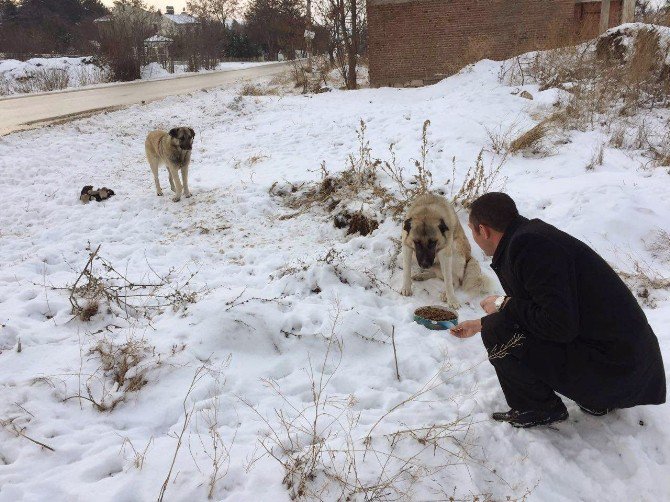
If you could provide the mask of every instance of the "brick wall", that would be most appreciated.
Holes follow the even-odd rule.
[[[582,2],[575,5],[575,26],[582,39],[594,38],[598,35],[599,27],[601,2]],[[612,27],[618,25],[621,18],[622,10],[622,1],[612,0],[610,7],[609,26]]]
[[[557,44],[568,33],[587,32],[593,21],[593,7],[599,12],[599,1],[578,9],[575,0],[368,0],[367,6],[369,47],[370,78],[372,86],[403,86],[430,83],[457,71],[466,64],[484,58],[500,60],[529,50]],[[620,2],[613,0],[611,10],[611,19],[619,20]]]

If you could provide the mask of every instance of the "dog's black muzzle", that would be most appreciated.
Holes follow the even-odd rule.
[[[432,268],[435,262],[435,254],[432,250],[428,250],[422,246],[416,246],[415,250],[417,261],[419,265],[422,269],[428,269]]]

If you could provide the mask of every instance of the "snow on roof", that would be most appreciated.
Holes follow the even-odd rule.
[[[103,22],[110,22],[112,16],[110,15],[105,15],[105,16],[98,18],[94,20],[94,23]]]
[[[180,24],[182,25],[189,24],[199,24],[199,21],[195,18],[185,13],[180,14],[164,14],[164,17],[170,20],[176,24]]]
[[[174,41],[170,38],[159,35],[155,35],[151,37],[144,40],[145,43],[164,43],[170,42]]]

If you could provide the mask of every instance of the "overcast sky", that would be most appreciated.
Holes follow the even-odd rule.
[[[165,12],[165,6],[170,5],[174,7],[176,13],[181,13],[183,9],[186,5],[186,0],[146,0],[147,4],[156,8],[160,8],[163,13]],[[111,7],[115,0],[102,0],[102,3],[106,5]]]

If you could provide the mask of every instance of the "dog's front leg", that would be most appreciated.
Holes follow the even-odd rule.
[[[403,243],[402,249],[403,257],[403,282],[401,292],[400,290],[401,295],[408,296],[412,296],[412,286],[411,267],[412,263],[413,249]]]
[[[174,186],[175,196],[171,199],[175,202],[177,202],[181,199],[182,191],[182,185],[179,176],[179,168],[172,166],[168,166],[170,173]]]
[[[441,296],[442,301],[444,301],[450,308],[457,309],[461,306],[456,297],[453,284],[452,269],[452,254],[449,250],[451,249],[451,243],[448,243],[447,247],[441,250],[437,255],[440,265],[441,272],[443,276],[444,285],[445,289]]]
[[[191,197],[192,193],[191,195],[188,185],[188,172],[189,166],[190,165],[186,164],[181,168],[181,171],[183,183],[184,194],[186,198],[187,198]]]
[[[154,179],[157,193],[158,196],[162,196],[163,192],[160,183],[158,173],[158,164],[156,163],[151,163],[150,165]]]

